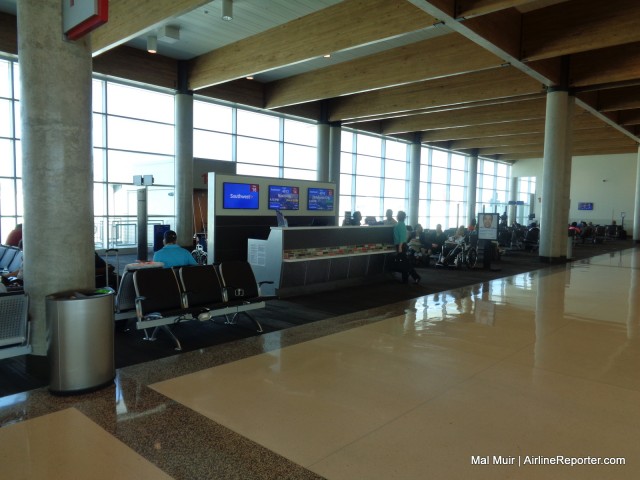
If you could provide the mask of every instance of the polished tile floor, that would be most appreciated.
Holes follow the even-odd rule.
[[[89,395],[52,397],[45,388],[0,399],[0,462],[4,479],[69,478],[300,479],[637,479],[640,465],[640,251],[632,249],[427,296],[383,308],[361,312],[119,370],[115,385]]]

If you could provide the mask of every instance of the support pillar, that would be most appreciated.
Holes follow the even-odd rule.
[[[635,243],[640,243],[640,147],[638,151],[636,176],[635,191],[634,213],[633,222],[633,239]]]
[[[418,223],[419,213],[419,199],[420,177],[421,155],[421,139],[418,133],[410,146],[410,155],[409,159],[410,163],[409,192],[409,216],[408,214],[409,225],[414,226]]]
[[[335,202],[334,206],[335,214],[335,225],[339,225],[339,216],[340,218],[338,207],[340,191],[340,171],[341,145],[342,131],[340,122],[333,122],[329,124],[329,147],[328,170],[328,174],[327,181],[335,184],[336,188],[335,195]]]
[[[540,260],[547,262],[561,262],[566,260],[570,185],[571,175],[571,123],[574,101],[566,89],[550,89],[547,96],[542,185],[542,195],[539,254]]]
[[[175,112],[175,203],[176,212],[175,229],[179,245],[186,247],[191,250],[193,244],[194,226],[193,191],[193,94],[187,87],[187,71],[185,62],[180,62],[178,68],[178,90],[174,98]]]
[[[510,194],[509,199],[511,202],[508,208],[508,225],[513,225],[514,222],[517,222],[517,207],[516,203],[518,196],[518,177],[512,177],[511,179]]]
[[[330,142],[330,127],[328,123],[322,122],[317,125],[317,180],[321,182],[327,182],[329,177],[330,163],[330,151],[331,147]]]
[[[467,196],[467,217],[465,225],[469,225],[469,222],[476,217],[477,182],[478,164],[478,153],[475,149],[468,158],[469,160],[467,184],[468,185]]]
[[[24,216],[23,230],[24,262],[23,268],[25,290],[30,297],[31,339],[34,354],[44,356],[47,352],[46,311],[45,297],[56,292],[95,287],[94,248],[92,132],[92,55],[89,35],[77,41],[65,41],[62,29],[62,11],[60,0],[21,0],[17,5],[18,47],[20,66],[22,149]]]

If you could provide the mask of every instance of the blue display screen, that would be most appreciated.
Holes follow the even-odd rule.
[[[259,209],[259,184],[237,183],[225,183],[223,185],[223,209]]]
[[[299,188],[294,186],[269,185],[269,209],[276,210],[299,210]]]
[[[308,210],[323,211],[333,211],[334,207],[334,189],[318,188],[308,188]]]
[[[594,204],[590,202],[579,202],[578,205],[578,210],[593,210]]]

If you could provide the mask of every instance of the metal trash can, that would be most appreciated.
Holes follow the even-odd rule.
[[[46,313],[48,348],[47,352],[50,369],[50,392],[56,394],[65,394],[84,393],[104,387],[112,383],[115,377],[114,352],[114,300],[113,289],[78,290],[55,293],[46,297]]]

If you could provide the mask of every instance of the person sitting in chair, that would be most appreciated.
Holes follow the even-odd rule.
[[[177,240],[177,235],[175,231],[169,230],[164,233],[163,241],[164,247],[156,252],[153,257],[153,262],[163,262],[165,268],[169,268],[179,266],[197,265],[197,263],[189,251],[176,244]]]

